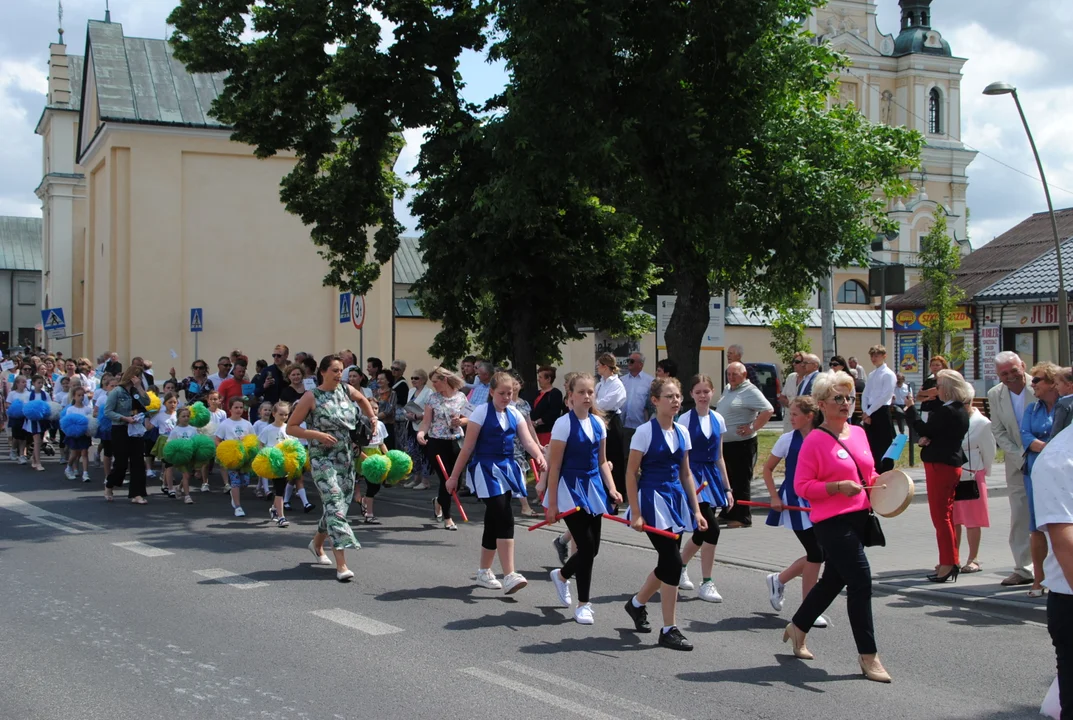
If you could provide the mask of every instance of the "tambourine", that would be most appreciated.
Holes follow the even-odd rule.
[[[904,472],[900,470],[891,470],[878,476],[869,494],[872,508],[876,513],[884,517],[896,517],[906,510],[912,502],[915,490],[914,481]]]

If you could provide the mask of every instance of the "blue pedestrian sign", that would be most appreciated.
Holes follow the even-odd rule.
[[[351,292],[342,292],[339,296],[339,323],[344,324],[351,321],[352,297]]]
[[[203,328],[203,308],[191,308],[190,317],[190,332],[202,332]]]
[[[51,308],[41,310],[42,320],[42,327],[46,335],[50,339],[61,339],[66,337],[65,320],[62,308]]]

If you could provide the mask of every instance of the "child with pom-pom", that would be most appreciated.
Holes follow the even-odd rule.
[[[374,500],[386,478],[387,472],[390,468],[390,463],[387,459],[388,449],[386,442],[389,435],[389,430],[385,422],[378,422],[376,431],[370,440],[368,446],[359,449],[359,466],[366,481],[366,492],[364,497],[358,498],[366,524],[379,524],[374,512]],[[382,456],[386,467],[381,468],[380,463],[372,463],[367,470],[364,463],[369,457]]]
[[[292,407],[286,402],[277,402],[274,406],[269,403],[263,403],[260,408],[263,413],[266,405],[270,411],[271,423],[263,426],[258,434],[258,441],[263,448],[273,448],[287,439],[286,424]],[[284,494],[288,485],[286,475],[272,478],[273,488],[268,490],[264,497],[274,503],[269,512],[272,520],[281,528],[287,527],[289,523],[284,513]],[[268,478],[260,478],[260,482],[267,487]]]
[[[187,442],[197,435],[197,429],[190,425],[190,410],[187,406],[176,410],[175,416],[177,421],[167,434],[167,441],[177,440]],[[190,494],[191,466],[176,467],[165,461],[164,466],[165,481],[169,489],[174,487],[173,473],[178,471],[181,478],[180,487],[185,505],[194,503]]]
[[[243,417],[246,409],[245,400],[241,397],[235,397],[230,400],[228,407],[229,416],[218,424],[215,435],[217,447],[223,442],[229,440],[234,440],[241,443],[246,436],[253,434],[253,425]],[[245,517],[246,513],[241,506],[241,488],[249,484],[249,476],[245,469],[240,468],[232,470],[224,469],[221,464],[221,468],[229,481],[232,505],[235,517]]]
[[[45,378],[41,375],[34,375],[31,380],[32,388],[25,406],[25,417],[23,428],[28,438],[32,438],[32,461],[31,466],[34,470],[41,471],[45,470],[40,460],[41,450],[45,431],[49,428],[48,418],[50,411],[47,404],[52,400],[44,388]]]
[[[206,395],[205,404],[210,414],[210,427],[215,428],[227,418],[228,414],[221,406],[221,395],[215,390]],[[201,470],[202,484],[201,493],[209,493],[211,489],[208,479],[215,467],[215,457]],[[221,466],[220,473],[224,483],[225,489],[229,487],[229,481],[226,469]],[[212,433],[215,437],[215,429]]]
[[[147,471],[151,471],[152,458],[160,459],[163,465],[161,491],[174,500],[177,496],[171,477],[167,471],[169,466],[163,459],[163,451],[172,430],[177,424],[178,396],[172,393],[166,393],[162,399],[162,408],[153,415],[150,421],[158,436],[147,453]]]
[[[30,392],[27,387],[28,380],[26,376],[21,374],[14,377],[12,384],[12,390],[7,394],[6,401],[8,409],[8,417],[11,440],[14,457],[20,465],[25,465],[28,461],[26,456],[28,437],[23,428],[24,418],[22,414],[24,405],[29,399]]]
[[[88,470],[88,452],[93,440],[88,434],[89,426],[89,419],[93,417],[94,407],[86,395],[85,389],[77,383],[68,395],[68,402],[61,417],[60,426],[65,438],[65,444],[68,450],[68,459],[65,475],[69,480],[75,480],[77,476],[77,465],[81,463],[82,471],[82,482],[86,483],[90,481]],[[68,420],[68,416],[84,416],[85,421]],[[79,434],[75,435],[73,431],[85,425],[85,429]]]
[[[259,437],[262,431],[273,424],[273,404],[269,402],[262,402],[258,408],[257,413],[257,419],[253,422],[254,434]],[[264,498],[272,502],[273,495],[269,478],[260,477],[255,493],[258,498]],[[254,416],[251,411],[251,418]]]

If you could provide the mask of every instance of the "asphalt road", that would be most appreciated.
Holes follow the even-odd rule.
[[[473,585],[481,527],[477,522],[448,534],[432,522],[416,492],[384,490],[376,505],[383,525],[356,527],[364,549],[349,555],[356,582],[339,585],[331,568],[313,568],[307,545],[318,517],[297,512],[287,530],[269,524],[265,502],[246,499],[247,519],[233,518],[225,495],[197,496],[193,507],[155,495],[146,507],[102,502],[98,469],[91,484],[66,481],[58,469],[43,474],[7,464],[0,466],[0,718],[12,720],[190,718],[652,718],[896,718],[993,720],[1034,717],[1054,671],[1053,653],[1045,627],[1023,619],[929,604],[896,595],[876,596],[875,617],[881,657],[895,681],[888,687],[861,678],[842,596],[831,609],[832,627],[809,635],[816,661],[797,661],[779,640],[801,592],[792,585],[781,617],[769,608],[762,574],[741,567],[717,566],[716,580],[725,603],[705,604],[688,592],[679,607],[679,626],[697,649],[679,654],[655,646],[656,635],[637,635],[621,607],[654,564],[654,552],[613,542],[631,530],[607,526],[594,581],[595,626],[580,626],[559,606],[547,574],[555,562],[550,532],[518,530],[518,565],[531,585],[511,598]],[[477,504],[466,503],[472,519],[480,518]]]

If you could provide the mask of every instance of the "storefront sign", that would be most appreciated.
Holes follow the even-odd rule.
[[[918,332],[930,328],[937,317],[936,313],[926,311],[922,309],[904,310],[896,312],[894,326],[895,332]],[[948,327],[952,330],[966,330],[972,328],[972,316],[967,307],[959,307],[949,316]]]
[[[1016,307],[1016,326],[1023,327],[1042,327],[1058,325],[1058,307],[1056,303],[1025,306]],[[1067,314],[1071,322],[1073,322],[1073,303],[1067,309]]]
[[[1001,348],[1001,327],[994,325],[988,325],[980,329],[980,347],[983,373],[982,377],[986,380],[997,379],[997,373],[995,363],[995,359]]]
[[[899,372],[907,375],[919,372],[919,335],[915,333],[901,333],[896,336],[897,362],[897,368]]]
[[[709,301],[709,322],[701,343],[700,350],[724,350],[725,310],[722,297],[711,297]],[[665,332],[675,307],[677,296],[657,296],[657,324],[656,333],[657,349],[666,350]]]

